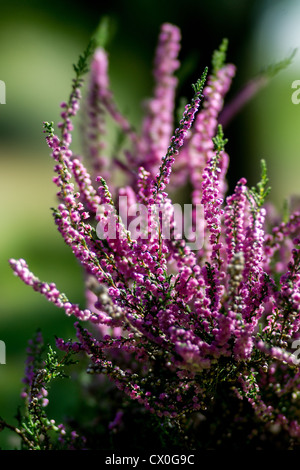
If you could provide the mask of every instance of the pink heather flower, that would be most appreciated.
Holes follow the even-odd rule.
[[[173,123],[175,92],[177,84],[177,78],[173,75],[179,66],[179,62],[177,58],[179,52],[181,35],[178,28],[167,23],[162,26],[160,34],[154,62],[154,75],[155,81],[154,96],[145,105],[145,109],[146,113],[142,125],[141,137],[138,147],[139,166],[142,166],[153,175],[157,173],[162,159],[168,148],[173,129]]]
[[[100,95],[105,94],[108,89],[110,85],[108,75],[108,58],[106,53],[103,48],[98,48],[95,52],[93,58],[90,71],[91,80],[97,88],[98,94]]]
[[[75,319],[76,341],[57,339],[57,347],[63,351],[84,352],[91,361],[87,372],[107,375],[119,391],[159,417],[180,422],[196,411],[206,413],[222,388],[233,397],[249,404],[256,419],[280,426],[293,438],[300,438],[299,414],[290,398],[291,391],[299,387],[299,373],[290,350],[292,341],[300,336],[300,212],[296,210],[284,222],[264,201],[264,180],[251,192],[244,177],[238,181],[232,194],[227,194],[226,174],[229,158],[221,138],[220,117],[225,98],[235,74],[235,66],[224,63],[206,78],[207,69],[194,87],[194,95],[185,107],[179,124],[173,127],[177,80],[175,73],[179,66],[180,30],[167,22],[161,28],[154,60],[154,95],[146,103],[140,130],[135,130],[116,105],[109,81],[107,52],[102,47],[95,50],[91,63],[86,108],[85,147],[90,173],[82,157],[75,156],[71,150],[73,122],[81,101],[81,81],[75,81],[69,100],[61,105],[60,136],[56,135],[52,125],[45,123],[46,140],[54,162],[54,179],[58,200],[53,216],[58,230],[82,267],[87,304],[79,306],[67,298],[54,283],[43,282],[31,272],[23,259],[9,261],[14,273],[24,282]],[[175,217],[173,199],[174,189],[183,190],[193,206],[191,225],[203,238],[203,244],[193,250],[185,234],[175,239],[180,219]],[[104,156],[107,112],[126,139],[122,158]],[[32,363],[38,344],[30,349],[23,396],[28,399],[28,387],[33,379]],[[107,427],[112,431],[121,429],[123,410],[119,410]],[[61,440],[65,440],[65,427],[60,425]],[[48,397],[41,394],[46,406]]]
[[[102,105],[112,117],[120,127],[124,133],[130,137],[135,144],[137,137],[129,122],[122,114],[119,110],[115,102],[113,94],[110,88],[110,84],[108,74],[108,60],[106,51],[98,47],[94,54],[91,65],[90,84],[90,89],[94,89],[96,94],[94,100]]]

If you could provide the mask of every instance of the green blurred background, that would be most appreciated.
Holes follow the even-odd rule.
[[[103,16],[110,16],[113,27],[109,47],[111,84],[120,108],[138,128],[141,114],[141,101],[151,93],[152,81],[152,61],[160,26],[165,21],[172,22],[182,29],[181,69],[179,75],[179,95],[191,96],[190,84],[196,80],[206,65],[210,65],[211,54],[225,36],[229,39],[228,60],[237,65],[237,74],[228,97],[233,96],[245,82],[266,66],[283,59],[300,45],[300,9],[298,0],[234,0],[186,1],[142,0],[84,2],[53,0],[47,5],[35,0],[27,1],[14,0],[9,2],[1,2],[0,29],[0,79],[6,83],[6,105],[0,105],[0,175],[1,211],[0,276],[0,339],[6,343],[6,365],[0,365],[0,416],[11,422],[18,406],[28,340],[38,327],[42,328],[45,339],[53,344],[54,335],[66,338],[73,336],[73,321],[13,276],[8,264],[8,258],[25,258],[33,272],[43,280],[56,282],[59,289],[67,294],[72,301],[83,303],[81,272],[69,249],[65,247],[53,223],[50,207],[55,203],[55,187],[52,182],[52,163],[42,130],[42,121],[59,121],[59,103],[67,99],[73,74],[72,65],[79,57]],[[251,186],[258,181],[260,170],[259,162],[262,157],[267,161],[272,189],[270,199],[280,208],[286,198],[300,193],[299,129],[300,107],[291,102],[291,83],[300,77],[299,52],[290,67],[279,74],[264,88],[254,98],[230,124],[225,132],[229,140],[227,148],[231,158],[229,173],[230,188],[243,175]],[[51,413],[58,421],[71,409],[77,398],[72,385],[65,383],[62,393],[57,392],[51,404]],[[0,447],[13,448],[17,441],[4,431],[0,436]],[[73,150],[80,150],[80,143],[75,138]]]

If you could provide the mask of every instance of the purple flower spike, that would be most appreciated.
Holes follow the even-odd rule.
[[[86,298],[83,306],[76,305],[52,283],[43,282],[31,272],[23,259],[8,261],[15,274],[54,305],[75,317],[76,341],[57,339],[57,346],[61,351],[85,354],[89,360],[88,373],[103,376],[97,385],[103,385],[105,375],[126,398],[126,407],[118,402],[105,426],[110,435],[125,432],[128,402],[143,407],[146,413],[156,414],[162,426],[168,425],[168,434],[187,425],[186,438],[196,430],[191,441],[194,447],[211,428],[217,434],[226,427],[225,446],[232,431],[247,429],[247,440],[261,443],[276,433],[290,445],[300,443],[299,385],[300,317],[300,215],[299,204],[283,219],[266,199],[269,192],[266,166],[263,160],[261,180],[255,188],[248,188],[246,178],[240,178],[232,194],[228,194],[226,176],[229,160],[220,119],[226,96],[235,73],[235,65],[225,63],[225,42],[214,57],[212,73],[205,68],[201,78],[193,85],[194,95],[185,107],[179,124],[173,129],[181,32],[176,26],[166,23],[161,28],[154,60],[154,89],[152,98],[145,103],[140,129],[134,129],[116,105],[108,74],[108,54],[102,47],[96,48],[91,61],[87,94],[81,97],[82,73],[86,65],[83,59],[75,70],[76,74],[69,100],[61,104],[61,120],[55,133],[53,123],[44,122],[44,131],[54,164],[54,183],[57,189],[57,207],[53,209],[54,221],[64,241],[70,248],[82,268]],[[84,137],[85,159],[72,152],[73,119],[82,100],[85,113]],[[113,155],[109,155],[107,116],[125,139],[112,143]],[[27,386],[32,382],[32,349],[25,380]],[[49,398],[42,389],[40,398],[46,406]],[[65,441],[65,427],[59,427],[61,443]]]

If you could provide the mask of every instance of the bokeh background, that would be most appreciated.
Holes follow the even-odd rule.
[[[1,2],[0,27],[0,79],[6,83],[6,104],[0,105],[0,192],[1,196],[0,269],[0,339],[6,343],[6,365],[0,365],[0,416],[12,423],[19,404],[27,342],[40,327],[46,340],[53,344],[55,335],[67,338],[73,336],[73,321],[13,276],[8,264],[8,258],[25,258],[33,272],[43,280],[52,281],[75,302],[84,302],[80,269],[69,250],[63,243],[53,223],[50,207],[55,203],[55,187],[52,182],[53,166],[42,130],[42,121],[59,121],[59,103],[68,97],[73,73],[72,64],[76,62],[103,17],[109,16],[112,27],[109,47],[111,84],[119,106],[138,128],[141,111],[141,101],[152,93],[152,61],[160,26],[166,20],[180,27],[182,32],[181,69],[178,74],[179,80],[178,93],[183,96],[191,96],[191,84],[196,80],[206,65],[210,65],[211,55],[225,36],[229,39],[228,60],[237,65],[237,74],[228,98],[232,98],[244,84],[267,66],[283,59],[300,46],[300,6],[297,0],[202,0],[168,1],[163,0],[71,1],[53,0],[48,4],[35,0],[26,1]],[[226,128],[226,137],[230,138],[227,148],[231,158],[228,180],[231,188],[240,176],[246,176],[250,185],[256,184],[260,175],[260,158],[267,160],[272,191],[269,197],[279,209],[291,195],[300,196],[299,180],[300,170],[299,147],[300,106],[292,103],[292,82],[300,78],[300,52],[295,55],[293,64],[279,74],[251,100]],[[65,381],[63,386],[58,385],[50,406],[51,415],[59,421],[71,409],[76,399],[76,391]],[[6,432],[0,433],[0,446],[5,449],[17,445],[16,439]],[[80,142],[75,138],[73,150],[80,150]]]

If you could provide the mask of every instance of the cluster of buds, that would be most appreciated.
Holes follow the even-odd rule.
[[[103,48],[96,48],[91,61],[85,125],[88,163],[95,173],[90,174],[81,157],[73,154],[71,147],[72,117],[78,112],[82,82],[79,65],[69,102],[63,104],[61,136],[56,135],[52,124],[45,123],[46,138],[52,153],[59,203],[53,214],[59,231],[81,265],[85,276],[86,306],[75,305],[53,284],[44,283],[31,274],[24,260],[9,260],[15,274],[68,314],[76,317],[75,327],[78,341],[57,340],[57,346],[64,351],[84,351],[90,359],[89,373],[106,374],[122,392],[158,416],[177,420],[192,412],[207,413],[219,384],[227,384],[235,397],[249,402],[255,415],[269,426],[278,425],[294,439],[300,439],[300,424],[296,401],[290,398],[299,385],[300,373],[292,358],[291,343],[299,337],[300,321],[300,215],[295,211],[286,222],[275,222],[264,201],[268,191],[264,164],[261,183],[250,190],[244,177],[238,182],[232,195],[227,195],[226,173],[229,159],[219,116],[235,73],[235,65],[224,63],[225,42],[214,56],[211,74],[205,69],[200,80],[193,87],[194,95],[186,106],[181,120],[173,134],[174,103],[177,80],[174,74],[179,65],[180,32],[176,26],[164,24],[161,29],[154,64],[154,97],[147,101],[140,132],[135,131],[116,105],[108,76],[108,54]],[[187,200],[193,205],[192,224],[201,234],[202,245],[194,251],[188,242],[188,237],[173,237],[176,225],[172,201],[174,189],[185,188]],[[106,115],[110,116],[128,139],[121,156],[103,157]],[[133,208],[145,210],[134,235],[125,223],[125,219],[133,221]],[[170,236],[166,237],[162,227],[164,219],[170,222]],[[122,171],[122,185],[118,187],[116,173]],[[104,230],[106,225],[113,224],[114,231]]]

